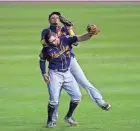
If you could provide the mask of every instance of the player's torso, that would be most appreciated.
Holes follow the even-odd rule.
[[[49,28],[52,32],[56,33],[58,37],[69,35],[68,30],[67,31],[66,27],[57,26],[53,25],[50,26],[50,27],[43,30],[43,35],[45,35],[45,33]],[[75,56],[73,52],[72,51],[72,45],[69,46],[70,51],[70,55],[74,57]],[[44,36],[41,37],[44,38]]]
[[[61,27],[62,26],[50,26],[49,28],[52,32],[56,33],[58,37],[65,36],[69,35],[68,31],[65,26]],[[70,47],[70,52],[73,57],[74,55],[72,51],[72,44]]]
[[[58,69],[62,68],[60,69],[68,68],[70,65],[71,55],[70,50],[70,46],[66,43],[62,41],[61,41],[59,46],[55,47],[49,47],[49,51],[51,52],[51,55],[49,59],[49,68],[52,68],[55,69],[53,68]]]

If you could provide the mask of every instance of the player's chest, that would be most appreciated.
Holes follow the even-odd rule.
[[[69,57],[70,53],[69,52],[70,48],[69,45],[64,44],[62,45],[62,44],[57,47],[54,47],[52,50],[52,56],[51,54],[52,58],[53,58],[64,59],[62,58]]]

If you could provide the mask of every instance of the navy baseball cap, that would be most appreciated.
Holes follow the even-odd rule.
[[[58,12],[51,12],[53,13],[49,14],[49,20],[51,16],[55,14],[59,16],[62,15]]]

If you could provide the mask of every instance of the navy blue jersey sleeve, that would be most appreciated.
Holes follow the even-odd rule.
[[[43,48],[41,51],[41,53],[39,55],[41,61],[46,61],[47,57],[46,59],[46,48]]]
[[[50,48],[44,47],[41,52],[39,56],[40,56],[40,61],[39,62],[41,73],[44,74],[46,73],[46,60],[48,60],[49,62],[50,56],[52,53],[49,49]]]
[[[68,36],[70,35],[66,36],[63,38],[61,39],[64,39],[66,43],[70,44],[68,45],[73,45],[71,44],[78,42],[78,40],[77,36]]]
[[[40,60],[39,62],[41,73],[44,74],[46,73],[46,58],[45,53],[45,49],[44,47],[41,51],[40,56],[39,54]]]
[[[46,63],[47,62],[43,61],[40,60],[39,62],[41,73],[44,74],[46,73]]]
[[[48,29],[44,29],[41,33],[41,39],[42,41],[45,37],[45,35],[48,31]]]
[[[42,61],[46,61],[47,60],[48,61],[52,58],[53,54],[54,53],[52,49],[48,47],[43,47],[43,48],[39,56],[40,56],[40,60]]]

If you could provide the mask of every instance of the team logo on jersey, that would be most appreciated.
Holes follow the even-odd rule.
[[[61,50],[59,51],[61,52],[56,53],[52,53],[51,56],[53,58],[57,58],[65,52],[67,52],[69,48],[69,45],[65,46],[62,46]]]

